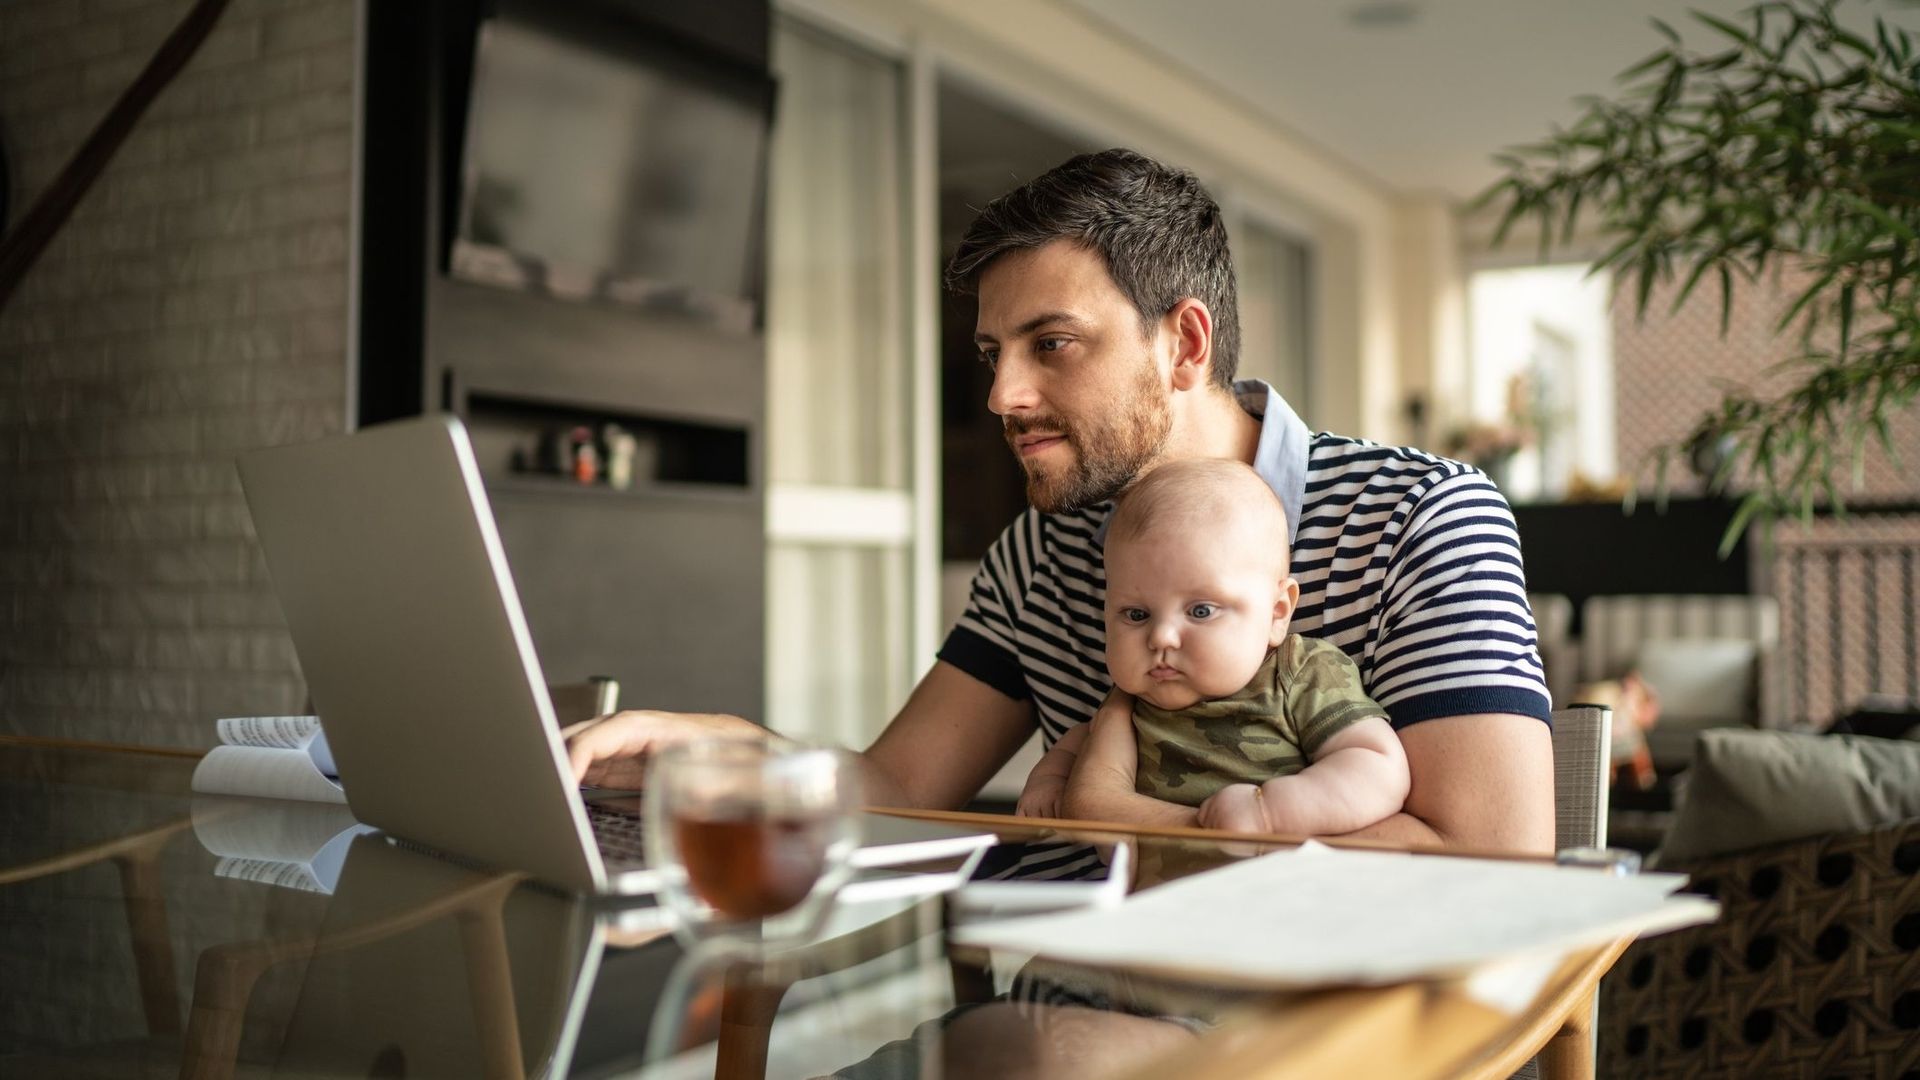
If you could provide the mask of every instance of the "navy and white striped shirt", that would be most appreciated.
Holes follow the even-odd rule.
[[[1395,729],[1433,718],[1486,713],[1530,715],[1548,721],[1549,706],[1512,513],[1496,486],[1478,469],[1424,452],[1307,430],[1289,406],[1263,382],[1237,383],[1242,406],[1263,422],[1253,467],[1279,495],[1293,532],[1291,569],[1301,589],[1291,631],[1334,642],[1356,661],[1369,694],[1384,706]],[[970,601],[939,653],[939,657],[1015,699],[1033,698],[1046,745],[1093,714],[1112,686],[1104,658],[1104,570],[1100,547],[1111,502],[1055,516],[1027,510],[996,540],[972,582]]]

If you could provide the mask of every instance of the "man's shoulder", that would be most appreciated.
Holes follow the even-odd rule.
[[[1310,443],[1306,495],[1308,507],[1326,503],[1383,502],[1417,503],[1437,488],[1473,487],[1498,492],[1490,478],[1479,468],[1417,447],[1388,445],[1361,438],[1322,432],[1314,434]]]
[[[1390,470],[1397,475],[1416,474],[1423,477],[1436,477],[1465,474],[1482,474],[1473,466],[1418,447],[1389,445],[1358,437],[1317,431],[1310,438],[1308,467],[1310,476],[1379,473]]]

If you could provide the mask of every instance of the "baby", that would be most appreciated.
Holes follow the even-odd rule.
[[[1409,773],[1400,744],[1381,707],[1365,694],[1357,667],[1337,646],[1287,632],[1300,589],[1289,573],[1285,512],[1270,487],[1245,463],[1223,460],[1189,460],[1160,465],[1125,493],[1110,518],[1105,545],[1107,666],[1117,688],[1134,696],[1133,722],[1139,750],[1136,791],[1162,800],[1198,807],[1199,826],[1241,832],[1328,835],[1361,829],[1400,811],[1409,789]],[[1064,734],[1033,770],[1017,807],[1026,816],[1057,816],[1066,781],[1089,726],[1083,723]]]

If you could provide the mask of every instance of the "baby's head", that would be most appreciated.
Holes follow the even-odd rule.
[[[1289,575],[1286,515],[1274,493],[1251,468],[1237,460],[1180,460],[1157,466],[1123,495],[1109,520],[1104,552],[1106,571],[1106,657],[1115,685],[1162,708],[1175,709],[1238,692],[1253,678],[1268,650],[1282,642],[1298,596],[1298,586]]]

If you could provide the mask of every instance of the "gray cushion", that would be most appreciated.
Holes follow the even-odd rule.
[[[1635,665],[1639,673],[1660,697],[1660,723],[1671,726],[1700,727],[1729,724],[1753,726],[1757,715],[1754,698],[1758,651],[1754,640],[1738,638],[1648,640],[1641,646]]]
[[[1825,834],[1860,832],[1920,815],[1920,743],[1856,736],[1824,736],[1789,732],[1724,729],[1702,732],[1680,807],[1658,855],[1661,862],[1679,862]]]

